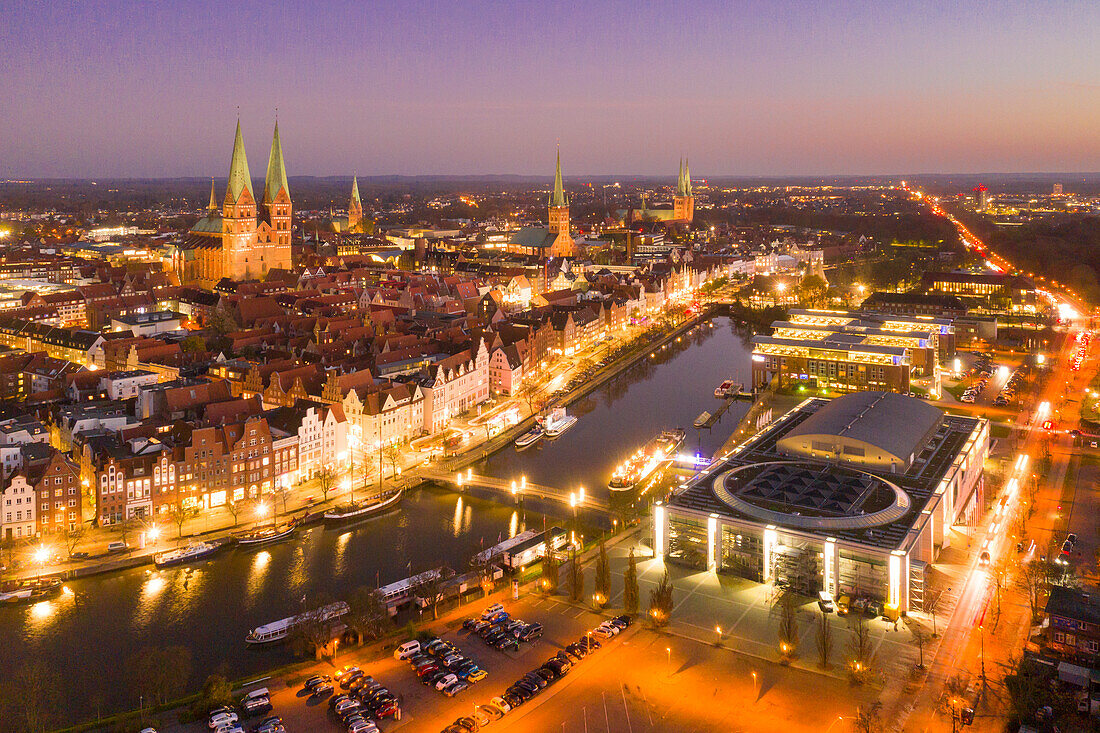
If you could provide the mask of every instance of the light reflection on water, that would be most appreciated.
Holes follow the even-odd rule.
[[[301,597],[322,592],[344,599],[357,587],[389,583],[408,575],[413,569],[447,564],[459,570],[477,549],[533,527],[566,525],[569,510],[547,518],[534,511],[538,503],[528,502],[526,509],[444,491],[425,490],[408,493],[399,510],[356,527],[328,530],[316,525],[262,551],[228,550],[209,562],[149,574],[142,568],[70,581],[72,592],[33,606],[0,607],[0,670],[13,669],[28,658],[40,658],[62,671],[61,711],[82,717],[96,712],[91,696],[102,695],[104,714],[133,702],[124,661],[144,646],[186,645],[193,653],[193,673],[188,688],[195,691],[207,674],[224,664],[233,676],[245,677],[293,660],[287,647],[251,650],[242,642],[248,629],[297,612]],[[714,409],[713,388],[732,375],[731,365],[748,364],[748,353],[728,328],[707,329],[707,340],[689,348],[690,337],[650,362],[569,410],[581,416],[579,424],[556,441],[535,446],[519,457],[509,448],[475,468],[475,472],[565,486],[585,485],[593,495],[621,457],[634,451],[660,428],[681,425],[689,430],[688,448],[709,454],[708,444],[725,439],[731,421],[710,432],[689,429],[693,420],[703,409]]]

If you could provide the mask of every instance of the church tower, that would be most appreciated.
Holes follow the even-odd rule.
[[[673,220],[690,223],[693,219],[694,207],[694,200],[691,183],[689,163],[685,160],[681,160],[677,188],[673,204]]]
[[[248,279],[249,254],[256,240],[257,220],[257,205],[250,176],[240,124],[238,120],[226,193],[223,203],[222,269],[221,276],[237,280]]]
[[[550,257],[573,257],[575,253],[575,246],[570,233],[570,223],[569,202],[564,193],[561,170],[559,149],[557,155],[557,160],[553,191],[549,199],[548,212],[548,232],[557,235],[550,249]]]
[[[355,231],[362,221],[363,215],[363,209],[357,183],[357,176],[353,178],[353,182],[348,210],[348,231]]]
[[[266,232],[264,251],[258,274],[254,269],[250,277],[256,277],[273,267],[286,267],[290,260],[292,206],[277,121],[274,130],[265,183],[263,201],[267,222],[270,226],[270,231]]]

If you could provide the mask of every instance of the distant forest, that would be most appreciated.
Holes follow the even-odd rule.
[[[1090,302],[1100,302],[1100,217],[1084,215],[1064,215],[1051,220],[1039,221],[1016,227],[996,227],[986,219],[971,214],[961,216],[974,233],[993,249],[1018,267],[1067,284]]]

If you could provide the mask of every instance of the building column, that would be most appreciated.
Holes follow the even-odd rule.
[[[908,609],[909,591],[909,555],[901,550],[895,550],[888,557],[888,580],[887,609],[892,610],[899,614],[906,613]]]
[[[653,516],[654,520],[654,558],[663,561],[667,552],[668,542],[668,524],[667,507],[661,502],[656,502],[654,506]]]
[[[717,514],[713,513],[708,516],[707,523],[707,566],[708,570],[717,573],[721,567],[721,525]]]
[[[823,590],[828,593],[834,598],[839,597],[839,557],[838,546],[835,538],[829,536],[826,540],[823,546]]]

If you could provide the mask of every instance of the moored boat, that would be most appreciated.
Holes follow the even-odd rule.
[[[546,433],[540,425],[535,425],[532,429],[515,439],[514,443],[515,447],[520,449],[525,448],[539,441]]]
[[[273,526],[267,526],[235,534],[234,538],[239,545],[246,547],[255,547],[284,540],[293,535],[297,527],[297,522],[292,521],[283,525]]]
[[[544,422],[544,428],[546,437],[553,439],[558,437],[576,424],[578,418],[567,413],[563,407],[557,407],[550,411],[546,416]]]
[[[282,619],[252,629],[246,636],[246,643],[253,644],[266,644],[285,640],[295,627],[307,621],[316,620],[323,623],[336,619],[347,614],[351,610],[346,602],[339,601],[312,611]]]
[[[743,385],[732,380],[724,380],[714,393],[716,398],[726,399],[737,396],[742,391]]]
[[[404,490],[399,490],[387,497],[376,497],[356,502],[350,502],[335,506],[324,514],[323,518],[326,524],[338,524],[367,518],[383,512],[396,506],[402,497]]]
[[[710,412],[705,411],[699,415],[693,423],[695,428],[701,428],[705,427],[710,420],[712,416]]]
[[[631,490],[651,476],[657,468],[670,459],[683,443],[687,433],[681,429],[663,431],[626,460],[616,470],[608,484],[608,488],[613,491],[624,491]]]
[[[185,563],[200,560],[212,555],[224,546],[226,542],[199,542],[170,550],[154,555],[153,560],[156,567],[161,568]]]
[[[43,599],[59,593],[62,588],[62,581],[58,578],[37,578],[37,579],[21,581],[5,584],[0,592],[0,603],[11,604],[35,601]]]

